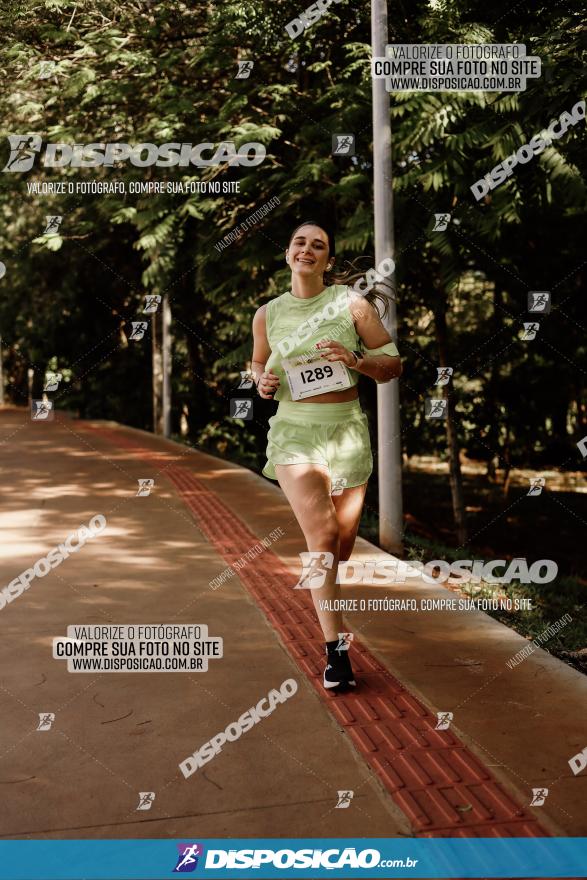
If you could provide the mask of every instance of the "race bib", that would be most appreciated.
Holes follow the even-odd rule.
[[[331,362],[323,358],[317,358],[310,360],[304,356],[290,359],[284,359],[281,363],[288,380],[292,400],[296,401],[332,391],[339,391],[351,387],[351,380],[350,375],[344,364],[339,361]]]

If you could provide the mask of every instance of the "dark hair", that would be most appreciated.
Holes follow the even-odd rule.
[[[325,271],[323,275],[323,281],[327,287],[336,284],[345,284],[351,286],[365,275],[366,270],[362,270],[352,262],[346,261],[349,268],[339,272],[333,270],[329,272]],[[385,283],[386,290],[378,290],[376,284],[364,297],[379,312],[377,302],[381,302],[383,311],[379,316],[384,317],[388,310],[388,299],[394,299],[395,293],[393,286]],[[310,218],[298,224],[290,235],[290,244],[298,230],[303,227],[309,225],[317,226],[325,232],[328,239],[329,257],[333,259],[336,255],[336,244],[334,232],[327,224]],[[365,257],[357,259],[368,259]],[[384,286],[379,282],[380,287]]]

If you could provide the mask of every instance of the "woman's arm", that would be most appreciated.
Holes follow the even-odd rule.
[[[336,361],[340,360],[349,368],[368,376],[379,383],[385,383],[400,376],[402,372],[401,357],[383,353],[365,356],[357,363],[354,355],[340,343],[335,340],[325,340],[318,343],[316,347],[324,350],[328,360]],[[358,335],[362,341],[365,349],[377,349],[392,343],[391,337],[383,325],[376,309],[362,297],[352,297],[350,308]]]
[[[262,305],[255,313],[252,326],[254,343],[251,368],[255,384],[261,397],[268,399],[272,399],[280,384],[278,377],[271,370],[265,373],[265,365],[270,356],[271,352],[266,333],[266,305]]]

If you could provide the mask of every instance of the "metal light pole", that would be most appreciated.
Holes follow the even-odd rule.
[[[158,318],[157,310],[151,314],[152,359],[152,399],[153,431],[156,435],[162,433],[161,420],[161,415],[162,407],[161,403],[162,391],[162,362],[160,345],[159,341]]]
[[[2,339],[0,336],[0,406],[4,406],[4,384],[3,367],[2,344]]]
[[[164,437],[169,438],[171,434],[171,370],[172,366],[171,349],[171,311],[167,294],[163,295],[162,318],[162,364],[163,372],[162,395],[162,413],[163,433]]]
[[[164,294],[162,300],[161,311],[157,310],[151,315],[152,339],[152,381],[153,403],[153,432],[169,439],[171,432],[171,376],[172,366],[171,345],[172,341],[171,332],[171,312],[168,295]]]
[[[402,463],[399,401],[399,382],[394,381],[377,386],[378,418],[378,472],[379,502],[379,536],[381,547],[391,553],[401,554],[403,546]],[[394,248],[390,106],[389,95],[385,87],[385,80],[373,77],[372,81],[375,255],[377,266],[385,258],[394,258]],[[384,57],[388,37],[387,18],[387,0],[371,0],[372,22],[372,57]],[[393,340],[397,340],[397,325],[395,301],[390,299],[388,312],[384,323]]]

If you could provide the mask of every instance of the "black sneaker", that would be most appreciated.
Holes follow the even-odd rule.
[[[324,671],[323,682],[325,689],[336,689],[345,690],[351,687],[356,687],[356,683],[348,655],[348,649],[340,651],[335,650],[330,651],[326,648],[327,656],[327,664]]]

